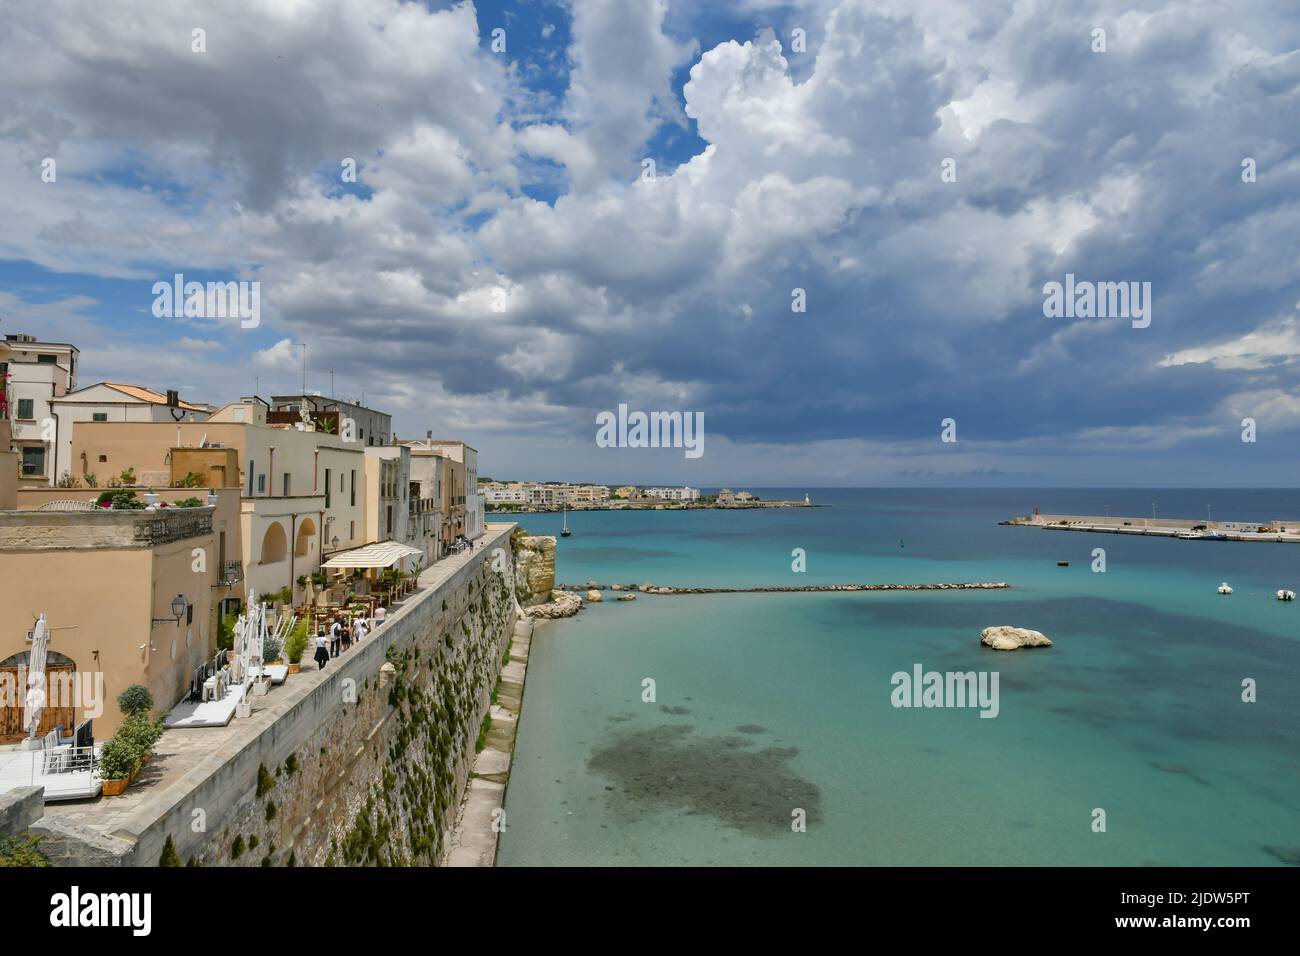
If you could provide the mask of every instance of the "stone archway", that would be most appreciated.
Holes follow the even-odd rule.
[[[307,557],[311,555],[314,545],[314,540],[316,533],[316,526],[312,518],[305,516],[299,526],[296,536],[294,552],[295,557]]]

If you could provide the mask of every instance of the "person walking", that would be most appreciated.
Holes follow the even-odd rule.
[[[353,623],[353,638],[355,643],[359,644],[366,635],[367,631],[366,621],[363,615],[358,615]]]
[[[329,632],[330,638],[330,657],[339,657],[341,640],[340,635],[340,626],[339,619],[337,618],[331,623]]]
[[[325,630],[322,627],[319,631],[315,639],[315,648],[314,658],[318,665],[318,670],[324,669],[330,657],[328,646],[328,638]]]
[[[377,606],[374,612],[374,626],[376,629],[384,623],[386,615],[386,609],[382,606]]]

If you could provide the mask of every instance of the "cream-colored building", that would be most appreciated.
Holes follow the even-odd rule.
[[[99,474],[101,489],[105,478],[131,468],[138,485],[166,487],[170,483],[172,455],[234,451],[233,465],[217,462],[209,476],[241,491],[238,539],[245,580],[257,595],[293,586],[296,601],[302,598],[296,579],[315,572],[331,553],[362,545],[367,529],[364,446],[339,436],[288,425],[274,426],[266,424],[266,403],[255,398],[225,405],[204,422],[161,423],[81,422],[74,427],[73,458]]]

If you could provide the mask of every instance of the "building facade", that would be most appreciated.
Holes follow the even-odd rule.
[[[11,333],[0,340],[0,419],[10,423],[10,444],[3,449],[17,452],[19,469],[18,482],[21,486],[53,485],[57,477],[53,454],[62,441],[50,402],[76,390],[79,367],[79,350],[71,344],[42,342],[25,333]]]

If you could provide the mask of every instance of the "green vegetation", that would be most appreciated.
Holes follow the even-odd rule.
[[[284,652],[291,664],[300,664],[309,640],[309,619],[305,617],[298,621],[288,638],[285,644]]]
[[[476,753],[480,752],[485,748],[487,736],[491,725],[491,717],[490,712],[484,715],[475,747]]]
[[[245,847],[244,839],[241,835],[237,835],[232,843],[231,854],[232,859],[238,859],[243,854]]]
[[[118,707],[124,714],[129,715],[140,713],[147,713],[153,709],[154,701],[148,689],[138,684],[133,684],[124,690],[117,699]]]
[[[286,760],[284,766],[287,774],[292,775],[298,770],[299,763],[296,754],[291,754]]]
[[[232,611],[223,617],[219,624],[219,629],[217,645],[219,650],[229,650],[233,649],[234,636],[234,628],[238,617],[238,613]]]
[[[179,867],[182,865],[172,837],[168,835],[159,860],[159,867]]]
[[[182,478],[176,480],[175,487],[180,488],[193,488],[200,487],[203,482],[203,477],[199,472],[190,471]]]
[[[150,720],[146,711],[137,711],[128,715],[112,738],[103,745],[100,754],[100,774],[103,779],[114,780],[128,778],[138,771],[145,757],[163,733],[162,720]]]
[[[205,506],[205,502],[198,498],[192,496],[177,500],[173,506],[180,508],[196,508]]]
[[[119,490],[115,491],[104,491],[96,498],[96,504],[101,507],[107,505],[114,509],[121,510],[143,510],[146,506],[144,502],[137,498],[135,491],[131,490]]]
[[[276,782],[274,778],[267,770],[264,764],[259,764],[256,791],[256,795],[260,798],[276,786]]]
[[[0,838],[0,868],[11,867],[49,867],[53,865],[49,859],[39,848],[40,837],[9,836]]]

